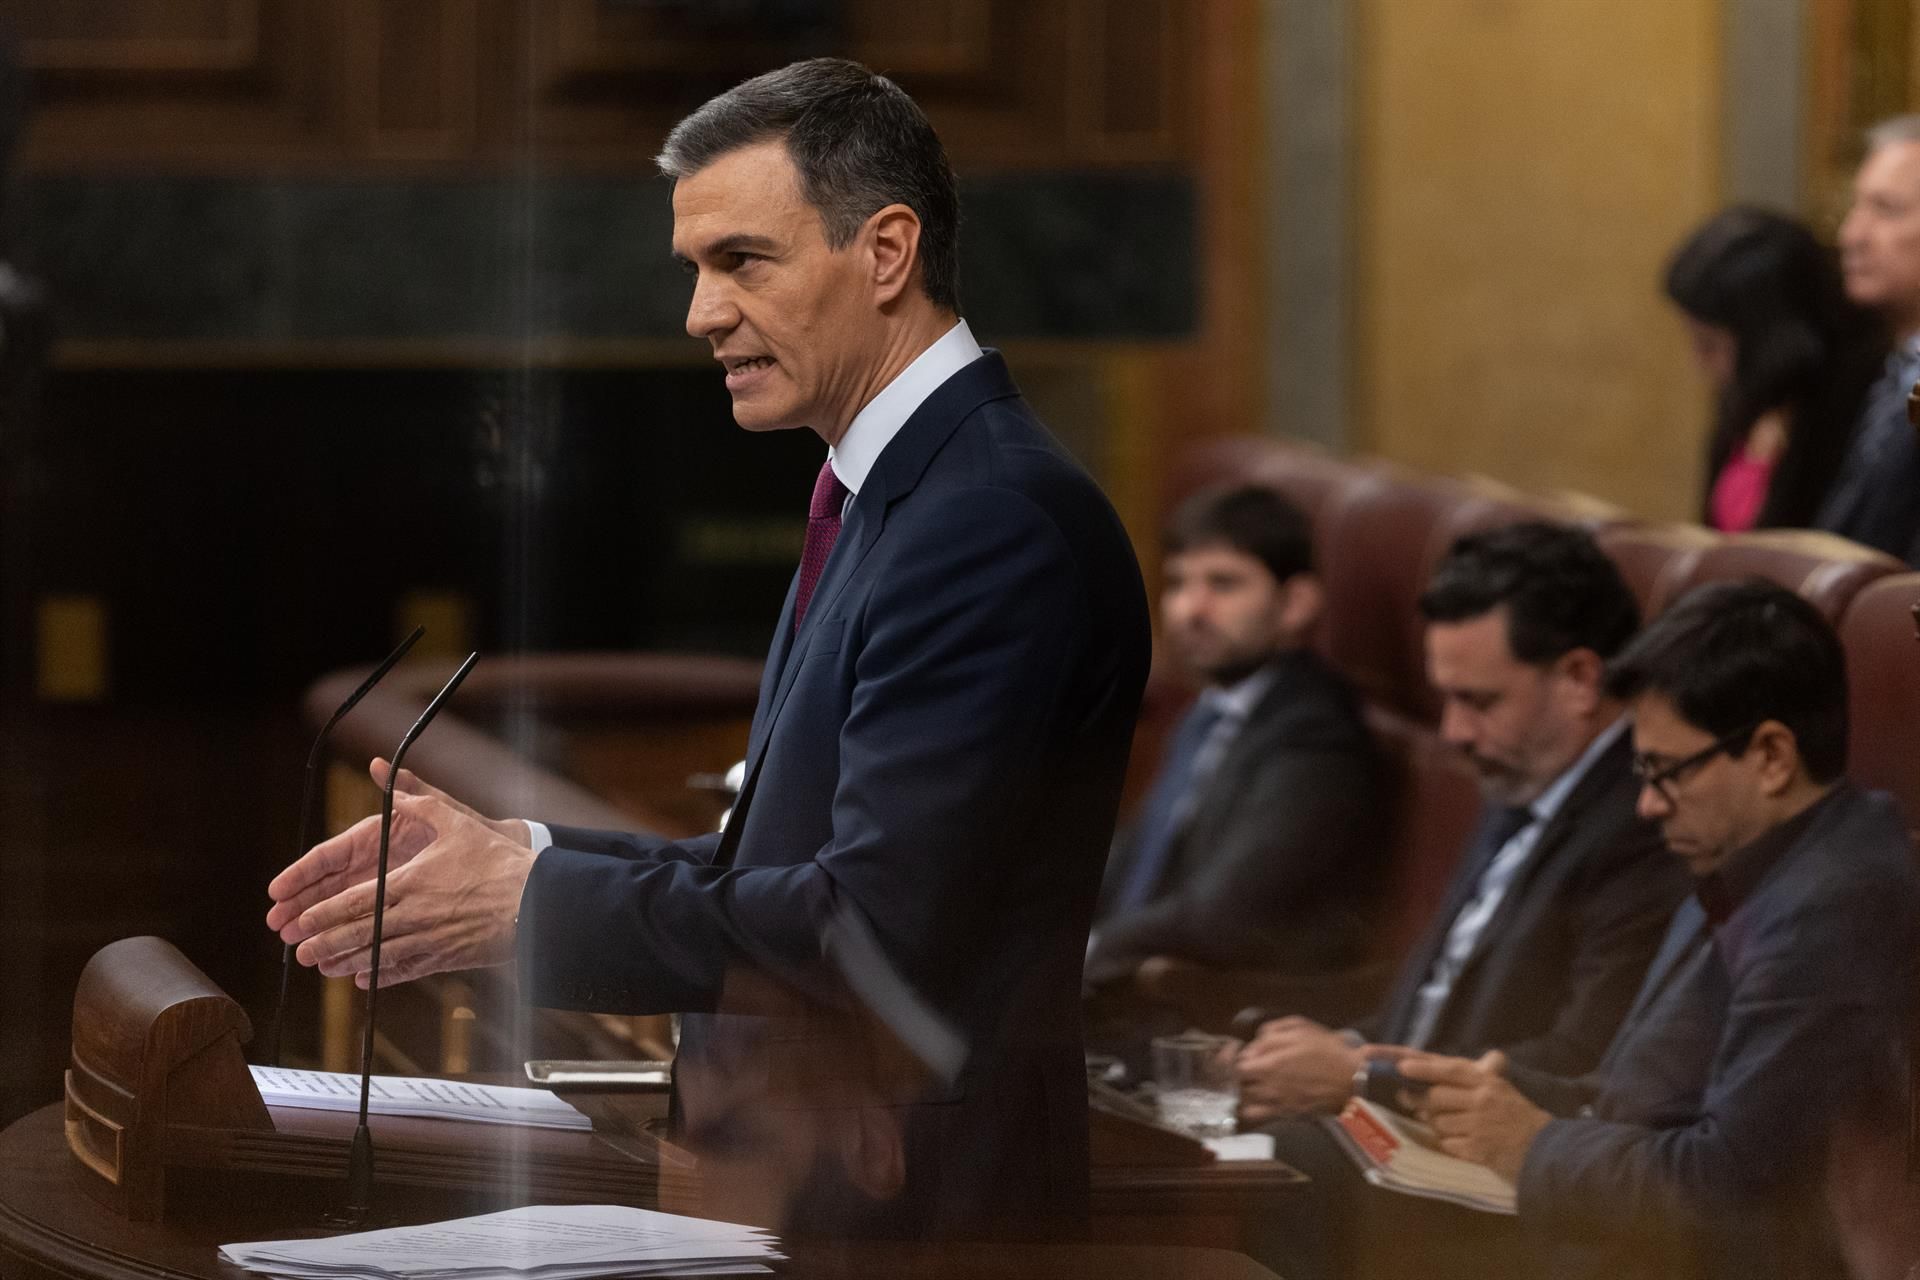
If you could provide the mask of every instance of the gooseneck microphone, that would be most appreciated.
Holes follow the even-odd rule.
[[[358,1121],[350,1150],[346,1215],[352,1221],[363,1219],[371,1206],[374,1164],[368,1116],[384,918],[384,900],[387,887],[394,790],[405,754],[477,663],[478,653],[474,651],[443,686],[400,741],[390,759],[390,766],[383,792],[380,835],[375,881]]]
[[[388,673],[426,632],[424,626],[417,626],[398,646],[381,661],[333,713],[313,742],[306,765],[303,794],[296,833],[295,859],[311,848],[316,806],[318,767],[335,727]],[[266,1055],[266,1065],[277,1067],[281,1064],[284,1021],[294,946],[283,943],[282,962],[274,1017]]]

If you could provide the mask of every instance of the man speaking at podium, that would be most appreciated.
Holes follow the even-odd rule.
[[[673,250],[694,281],[686,327],[722,362],[737,421],[750,431],[811,427],[830,447],[813,493],[803,561],[775,631],[750,737],[745,785],[725,835],[679,840],[488,819],[408,776],[395,799],[394,861],[385,914],[381,983],[518,959],[525,998],[539,1005],[620,1013],[685,1012],[675,1082],[680,1136],[697,1150],[733,1147],[770,1127],[764,1109],[707,1106],[777,1077],[785,1066],[759,1019],[716,1012],[730,979],[749,972],[831,1001],[820,955],[827,922],[853,914],[905,982],[968,1044],[956,1082],[858,1118],[897,1135],[864,1176],[809,1175],[788,1217],[799,1228],[850,1234],[935,1236],[1043,1232],[1085,1214],[1088,1124],[1078,1014],[1080,963],[1148,659],[1148,620],[1139,569],[1112,507],[1033,416],[997,353],[982,351],[957,311],[956,190],[943,148],[920,108],[893,83],[845,60],[811,59],[747,81],[704,105],[672,130],[658,163],[673,183]],[[367,976],[378,828],[371,819],[313,849],[272,882],[268,923],[324,974]]]

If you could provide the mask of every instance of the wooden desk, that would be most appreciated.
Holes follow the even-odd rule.
[[[324,1234],[323,1211],[313,1181],[279,1181],[250,1176],[244,1189],[209,1179],[188,1190],[170,1192],[167,1222],[131,1224],[84,1194],[62,1137],[60,1109],[54,1105],[31,1114],[0,1134],[0,1280],[238,1280],[246,1274],[217,1262],[216,1249],[222,1243]],[[796,1247],[793,1261],[780,1272],[790,1280],[836,1280],[885,1275],[914,1280],[1275,1280],[1271,1273],[1244,1256],[1221,1249],[1104,1243],[1036,1246],[942,1246],[931,1250],[861,1245]],[[1133,1178],[1136,1193],[1169,1196],[1170,1203],[1240,1195],[1263,1182],[1255,1169],[1234,1174],[1229,1167]],[[390,1200],[399,1221],[430,1219],[420,1202],[397,1196]],[[1123,1195],[1118,1187],[1097,1195]]]
[[[1271,1212],[1275,1199],[1303,1193],[1308,1179],[1287,1165],[1272,1161],[1237,1161],[1187,1168],[1150,1168],[1094,1167],[1091,1173],[1091,1238],[1115,1243],[1170,1244],[1238,1250],[1247,1246],[1247,1227]],[[1096,1134],[1096,1162],[1100,1135]]]

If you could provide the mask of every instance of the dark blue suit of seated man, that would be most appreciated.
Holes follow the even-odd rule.
[[[1302,974],[1326,973],[1359,963],[1370,952],[1368,918],[1385,891],[1384,784],[1380,762],[1352,688],[1307,646],[1324,609],[1325,590],[1314,564],[1309,520],[1287,497],[1259,485],[1201,492],[1181,505],[1163,529],[1162,639],[1182,666],[1205,685],[1174,733],[1157,776],[1126,838],[1117,843],[1105,879],[1085,976],[1097,996],[1092,1012],[1152,1019],[1122,996],[1135,969],[1148,957],[1164,954],[1222,968],[1253,967]]]
[[[1148,622],[1138,565],[1110,503],[1034,417],[997,354],[982,351],[957,313],[954,176],[925,114],[893,83],[845,60],[815,59],[746,82],[707,103],[673,130],[659,163],[675,184],[673,248],[693,279],[686,327],[722,362],[737,421],[750,431],[811,427],[830,448],[813,492],[801,568],[776,627],[748,746],[744,787],[724,835],[681,841],[486,819],[411,779],[396,800],[398,869],[392,877],[382,980],[518,959],[524,993],[533,1003],[615,1013],[684,1012],[675,1076],[677,1137],[700,1154],[709,1207],[813,1235],[930,1236],[1033,1234],[1071,1227],[1086,1214],[1089,1138],[1078,1011],[1081,960],[1149,656]],[[365,975],[375,832],[364,825],[314,849],[273,882],[269,923],[325,973]],[[889,1062],[887,1038],[862,1039],[861,1006],[929,1014],[965,1051],[931,1086]],[[876,949],[875,971],[850,975],[821,952],[835,925],[851,920]]]
[[[1819,612],[1785,589],[1751,581],[1700,587],[1649,627],[1612,669],[1609,686],[1630,701],[1642,813],[1653,819],[1694,880],[1623,1026],[1596,1072],[1575,1081],[1524,1068],[1492,1053],[1476,1061],[1419,1056],[1400,1063],[1402,1074],[1431,1084],[1421,1108],[1450,1152],[1501,1171],[1519,1186],[1518,1230],[1497,1232],[1461,1213],[1400,1237],[1416,1271],[1430,1276],[1441,1236],[1483,1240],[1485,1251],[1461,1250],[1460,1274],[1498,1274],[1503,1263],[1553,1277],[1803,1277],[1847,1274],[1831,1208],[1863,1190],[1834,1179],[1898,1180],[1899,1171],[1830,1162],[1861,1134],[1906,1132],[1904,1049],[1920,901],[1905,824],[1890,801],[1844,782],[1847,695],[1841,649]]]

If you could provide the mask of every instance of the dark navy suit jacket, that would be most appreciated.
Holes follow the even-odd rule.
[[[520,952],[524,992],[534,1004],[614,1012],[684,1011],[675,1090],[690,1131],[727,1121],[700,1108],[783,1069],[757,1018],[716,1011],[730,979],[750,970],[831,1002],[835,997],[821,961],[823,928],[839,910],[857,909],[902,977],[965,1037],[971,1050],[959,1080],[896,1113],[904,1132],[905,1191],[877,1204],[824,1176],[809,1193],[806,1228],[864,1234],[973,1234],[1082,1215],[1087,1181],[1087,1116],[1078,1006],[1083,951],[1148,662],[1150,638],[1143,584],[1127,537],[1105,497],[1036,419],[992,351],[938,387],[887,445],[854,501],[797,636],[791,592],[775,634],[750,738],[745,788],[725,836],[680,841],[555,827],[522,896]]]
[[[1102,890],[1103,913],[1085,974],[1090,985],[1123,980],[1151,955],[1167,954],[1222,968],[1255,967],[1304,974],[1331,972],[1363,961],[1371,942],[1369,923],[1389,871],[1382,766],[1351,687],[1318,656],[1301,649],[1274,659],[1274,682],[1236,733],[1219,764],[1199,791],[1153,895],[1139,907],[1116,911],[1111,904],[1142,854],[1137,831],[1119,844],[1110,860]]]
[[[1550,1109],[1575,1116],[1550,1123],[1528,1151],[1519,1188],[1522,1223],[1549,1248],[1552,1276],[1810,1276],[1842,1273],[1820,1193],[1827,1146],[1837,1124],[1864,1107],[1884,1129],[1905,1131],[1899,1096],[1909,991],[1920,903],[1906,827],[1888,798],[1843,787],[1719,929],[1709,930],[1699,901],[1690,897],[1678,911],[1632,1010],[1597,1072],[1586,1082],[1558,1082],[1515,1071],[1515,1083]]]
[[[1482,931],[1443,1006],[1426,1049],[1470,1058],[1499,1047],[1517,1064],[1570,1077],[1586,1073],[1598,1062],[1634,997],[1673,910],[1686,891],[1686,877],[1652,825],[1635,814],[1638,783],[1630,771],[1631,742],[1625,733],[1594,761],[1547,825],[1527,862]],[[1358,1029],[1380,1043],[1402,1043],[1412,1027],[1419,993],[1458,915],[1475,894],[1493,848],[1459,867],[1423,939],[1404,963],[1383,1011]]]

